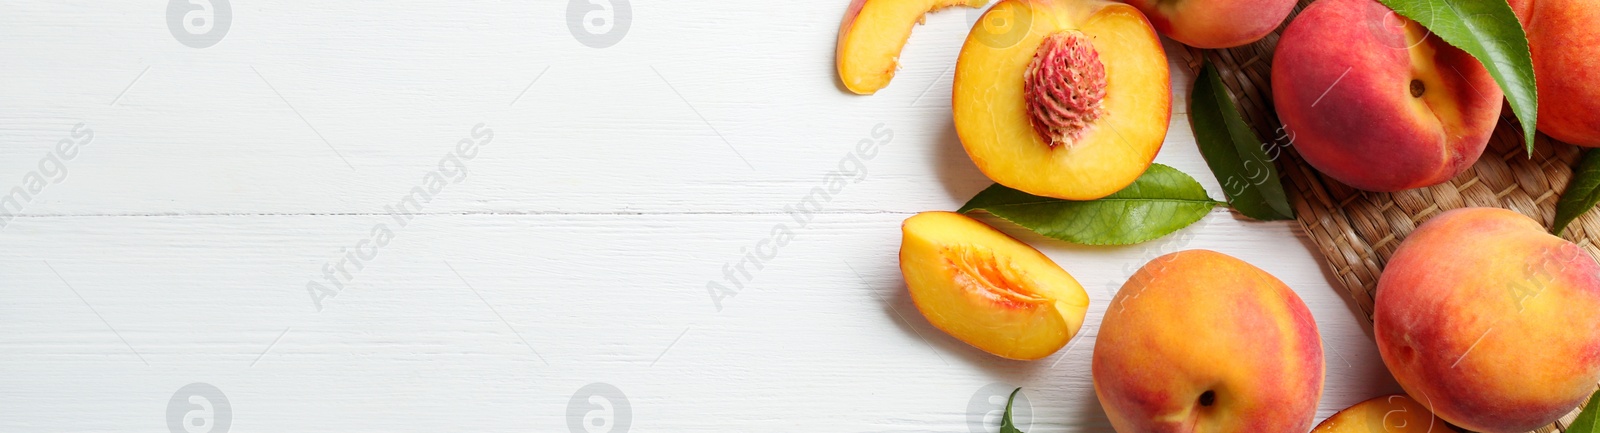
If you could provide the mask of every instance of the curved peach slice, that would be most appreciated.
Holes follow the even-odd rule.
[[[1312,433],[1370,433],[1375,432],[1398,433],[1449,433],[1454,431],[1447,423],[1430,412],[1427,407],[1405,395],[1398,394],[1379,397],[1363,401],[1343,410],[1328,418],[1313,429]]]
[[[988,0],[852,0],[841,24],[836,50],[836,64],[840,78],[849,91],[859,94],[871,94],[888,85],[898,67],[898,57],[914,26],[922,21],[925,13],[952,6],[982,7]]]
[[[907,219],[902,225],[903,237],[899,255],[901,269],[915,304],[933,325],[954,337],[982,350],[1005,358],[1027,360],[1044,358],[1062,347],[1080,330],[1089,302],[1086,292],[1074,278],[1043,254],[1028,245],[967,216],[948,212],[924,212]]]
[[[1143,14],[1131,6],[1104,0],[1004,0],[992,7],[971,31],[960,53],[954,75],[953,110],[955,125],[962,144],[979,169],[996,182],[1035,195],[1074,200],[1102,198],[1129,185],[1150,165],[1165,138],[1171,114],[1168,64],[1159,39]]]

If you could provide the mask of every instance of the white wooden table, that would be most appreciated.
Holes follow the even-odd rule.
[[[15,1],[0,3],[0,192],[12,198],[0,242],[0,431],[280,432],[435,431],[850,431],[983,431],[1012,385],[1026,389],[1018,420],[1029,432],[1110,431],[1090,385],[1089,363],[1098,324],[1116,288],[1141,264],[1164,252],[1205,247],[1246,259],[1285,280],[1311,307],[1326,343],[1327,380],[1318,419],[1363,399],[1396,390],[1359,318],[1294,223],[1252,223],[1222,209],[1174,236],[1139,246],[1095,249],[1045,239],[1008,224],[1000,227],[1046,252],[1087,286],[1093,302],[1083,332],[1068,348],[1040,362],[1009,362],[972,349],[932,328],[910,303],[896,265],[900,221],[921,210],[952,209],[989,184],[960,150],[948,109],[952,66],[974,12],[933,14],[909,41],[898,78],[875,97],[850,96],[835,83],[832,49],[845,0],[791,2],[613,1],[611,28],[580,25],[590,0],[511,2],[254,1],[212,5],[213,22],[183,23],[189,1]],[[1184,112],[1191,75],[1174,73],[1174,121],[1159,160],[1196,176],[1216,198],[1222,191],[1198,155]],[[876,129],[893,137],[862,169],[843,166],[851,181],[801,227],[789,210]],[[714,303],[706,288],[759,243],[769,255],[737,294]],[[764,241],[782,223],[795,235],[774,253]],[[319,308],[307,285],[327,287]]]

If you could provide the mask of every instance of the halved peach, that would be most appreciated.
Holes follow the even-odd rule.
[[[1167,59],[1159,39],[1144,15],[1131,5],[1102,0],[1004,0],[992,7],[971,30],[958,58],[954,76],[953,115],[960,141],[978,168],[995,182],[1035,195],[1085,201],[1103,197],[1126,187],[1148,168],[1163,143],[1172,113]]]
[[[1062,347],[1080,330],[1089,302],[1086,292],[1075,279],[1046,256],[1028,245],[965,215],[948,212],[923,212],[908,218],[902,225],[903,237],[899,256],[901,269],[914,303],[933,325],[954,337],[989,353],[1006,358],[1024,360],[1044,358]]]
[[[836,49],[836,65],[841,80],[850,91],[859,94],[872,94],[888,85],[898,66],[898,57],[914,26],[922,22],[926,13],[951,6],[982,7],[988,0],[852,0],[841,24]]]

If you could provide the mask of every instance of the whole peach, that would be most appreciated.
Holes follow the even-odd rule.
[[[1600,45],[1594,42],[1600,39],[1600,2],[1588,0],[1511,0],[1510,4],[1525,27],[1533,57],[1539,99],[1538,130],[1558,140],[1587,147],[1600,147],[1600,95]]]
[[[1380,277],[1377,287],[1373,328],[1383,362],[1408,394],[1433,410],[1440,418],[1462,427],[1481,432],[1525,432],[1550,423],[1578,406],[1600,380],[1600,265],[1575,244],[1549,234],[1536,222],[1508,209],[1468,208],[1449,211],[1429,219],[1401,243]]]
[[[1277,28],[1293,9],[1297,0],[1126,0],[1144,13],[1159,32],[1177,41],[1198,48],[1228,48],[1247,44],[1257,41]]]
[[[1274,55],[1271,83],[1278,116],[1293,135],[1293,145],[1310,165],[1338,181],[1363,190],[1388,192],[1434,185],[1449,180],[1470,167],[1482,153],[1500,115],[1503,93],[1479,61],[1374,0],[1319,0],[1302,11],[1283,33]]]
[[[1189,250],[1160,257],[1145,265],[1122,287],[1108,308],[1097,337],[1091,367],[1095,392],[1113,427],[1120,432],[1202,432],[1303,433],[1310,429],[1323,386],[1324,358],[1317,327],[1305,304],[1284,283],[1264,271],[1238,259],[1214,251]]]

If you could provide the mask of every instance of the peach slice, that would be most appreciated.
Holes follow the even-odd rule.
[[[899,255],[901,269],[914,303],[934,326],[960,340],[989,353],[1009,359],[1028,360],[1043,358],[1063,347],[1081,328],[1089,302],[1087,293],[1075,279],[1046,256],[1028,245],[965,215],[948,212],[923,212],[908,218],[902,225],[903,238]]]
[[[967,36],[956,65],[952,103],[956,130],[967,153],[982,172],[1000,184],[1035,195],[1074,200],[1098,199],[1126,187],[1148,168],[1165,138],[1171,113],[1168,63],[1159,39],[1144,15],[1132,6],[1103,0],[1003,0],[988,10]]]
[[[1398,394],[1379,397],[1367,400],[1340,411],[1319,424],[1311,433],[1450,433],[1454,431],[1446,422],[1436,417],[1422,404],[1405,395]]]
[[[841,24],[836,49],[836,65],[840,79],[849,90],[858,94],[872,94],[888,85],[898,66],[898,58],[915,25],[922,22],[926,13],[953,6],[982,7],[988,0],[852,0]]]

